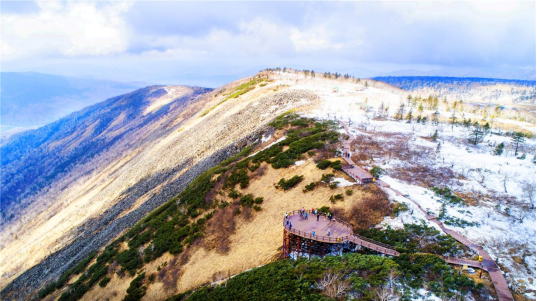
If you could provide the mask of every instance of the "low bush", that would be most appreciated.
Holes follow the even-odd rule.
[[[239,193],[235,190],[234,189],[228,194],[228,198],[229,197],[233,199],[236,199],[241,196],[240,193]]]
[[[332,182],[334,178],[334,174],[323,174],[321,178],[321,182],[327,184],[331,183]]]
[[[409,210],[408,206],[404,203],[400,203],[396,202],[393,207],[393,208],[392,212],[395,217],[398,217],[401,212],[404,212]]]
[[[382,174],[384,174],[385,170],[377,166],[375,166],[369,171],[372,176],[373,174],[373,177],[377,178],[377,179],[381,177]]]
[[[431,189],[435,192],[435,194],[441,198],[449,204],[454,205],[464,205],[465,203],[463,199],[452,194],[451,190],[450,189],[446,187],[444,188],[440,188],[435,186]]]
[[[145,276],[145,273],[142,273],[132,280],[128,289],[127,290],[127,294],[124,298],[123,301],[137,301],[141,300],[143,296],[145,296],[147,287],[143,284]]]
[[[298,184],[303,181],[304,178],[305,177],[296,175],[291,178],[287,180],[283,178],[281,179],[280,180],[276,186],[276,188],[280,188],[284,190],[286,190],[290,189],[294,187]]]
[[[327,161],[326,159],[321,161],[316,164],[317,168],[322,169],[320,170],[325,170],[327,168],[331,166],[332,162],[328,160]]]
[[[303,192],[311,191],[314,190],[317,185],[317,183],[316,182],[312,182],[309,184],[307,184],[303,190]]]
[[[241,206],[245,206],[252,207],[254,203],[254,198],[252,194],[246,194],[240,198],[239,203]]]
[[[350,189],[347,189],[345,192],[345,193],[347,196],[351,196],[353,193],[354,192]]]
[[[111,279],[110,277],[106,276],[104,278],[103,277],[99,283],[99,286],[102,287],[106,287],[106,286],[109,282]]]
[[[249,178],[246,169],[237,169],[239,170],[234,170],[226,179],[224,184],[224,188],[228,189],[232,189],[238,184],[240,184],[240,188],[243,189],[248,187],[249,183]]]

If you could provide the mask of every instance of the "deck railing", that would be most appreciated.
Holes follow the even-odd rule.
[[[348,241],[352,241],[357,244],[363,246],[370,248],[373,244],[376,248],[372,248],[381,251],[379,248],[385,249],[382,252],[389,254],[397,256],[400,254],[396,251],[393,246],[378,242],[373,240],[353,233],[353,228],[351,224],[340,219],[333,217],[334,220],[339,223],[348,228],[352,235],[337,237],[330,236],[314,235],[310,232],[301,231],[297,229],[291,228],[287,226],[284,217],[283,225],[286,230],[294,234],[298,235],[302,237],[313,239],[319,241],[333,243],[339,243]],[[294,210],[288,213],[289,217],[296,214],[300,214],[301,210]],[[314,210],[305,210],[306,212],[314,214]],[[328,215],[325,213],[319,213],[324,216]],[[366,245],[362,242],[369,243]]]

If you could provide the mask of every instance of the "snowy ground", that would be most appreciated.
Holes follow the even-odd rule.
[[[382,180],[417,202],[432,215],[439,216],[443,200],[430,189],[389,176],[391,171],[410,165],[427,165],[433,169],[442,167],[451,169],[459,179],[452,179],[445,182],[443,186],[472,200],[473,205],[446,205],[445,215],[450,218],[477,224],[472,226],[462,225],[446,225],[446,227],[457,231],[472,241],[481,245],[495,258],[506,273],[508,280],[522,291],[526,291],[528,297],[535,299],[535,262],[536,226],[535,209],[531,209],[535,201],[535,140],[527,140],[522,148],[526,155],[526,159],[522,160],[515,157],[509,137],[494,135],[487,136],[482,144],[476,147],[466,144],[467,135],[466,128],[461,127],[439,126],[439,138],[437,143],[429,140],[436,127],[409,124],[392,121],[370,121],[367,132],[373,128],[376,133],[389,132],[404,133],[408,134],[410,148],[420,146],[430,148],[437,154],[433,158],[424,156],[425,162],[406,162],[395,159],[388,159],[380,156],[369,162],[370,166],[377,165],[385,169],[388,175],[382,177]],[[391,196],[396,200],[408,204],[409,210],[393,220],[389,218],[383,222],[397,228],[403,224],[421,222],[426,219],[413,203],[402,197]],[[491,151],[493,147],[503,141],[506,145],[506,150],[502,156],[494,156]],[[358,141],[363,134],[357,129],[352,132],[357,134]],[[361,121],[356,119],[355,125]],[[429,222],[430,227],[436,225]],[[441,146],[437,151],[438,142]],[[380,141],[386,144],[390,141]]]
[[[516,156],[511,138],[501,134],[488,134],[477,147],[468,143],[469,128],[444,124],[434,125],[430,122],[432,111],[424,112],[423,116],[429,116],[429,121],[426,125],[387,120],[378,120],[374,118],[381,104],[390,108],[387,116],[392,117],[401,102],[405,102],[406,95],[372,87],[359,91],[351,85],[340,84],[340,93],[333,93],[330,88],[315,84],[306,81],[303,86],[318,93],[322,100],[317,107],[305,112],[305,116],[323,119],[337,119],[347,122],[351,132],[357,136],[357,142],[372,141],[381,147],[371,147],[360,163],[366,167],[379,166],[387,170],[382,179],[396,189],[409,196],[432,214],[439,216],[443,201],[430,188],[434,186],[450,188],[453,193],[465,200],[465,205],[445,205],[445,216],[454,224],[445,226],[455,230],[474,242],[483,246],[497,261],[516,291],[523,293],[531,299],[535,299],[536,279],[536,225],[535,202],[535,139],[527,139]],[[409,211],[401,213],[399,217],[383,221],[393,227],[400,227],[405,223],[421,223],[426,218],[411,201],[392,195],[393,199],[407,204]],[[496,133],[506,123],[535,133],[535,125],[512,120],[496,119],[492,127]],[[504,153],[500,156],[493,155],[494,147],[503,142],[505,146]],[[440,110],[440,119],[447,120],[453,113]],[[482,118],[466,112],[466,118],[481,120]],[[402,145],[409,154],[402,156],[398,151]],[[421,174],[413,177],[415,167],[421,168]],[[438,130],[437,142],[429,138]],[[525,159],[518,159],[523,153],[527,154]],[[386,155],[385,148],[390,148],[390,154]],[[460,123],[462,116],[459,111],[458,116]],[[428,225],[437,227],[433,222]],[[295,86],[297,90],[303,87]]]

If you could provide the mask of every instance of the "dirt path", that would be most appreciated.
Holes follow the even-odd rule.
[[[509,301],[514,299],[502,272],[496,263],[492,258],[482,247],[475,244],[457,232],[446,228],[435,216],[430,215],[415,201],[408,196],[403,195],[402,193],[392,188],[386,183],[381,180],[376,180],[375,183],[384,188],[391,189],[397,196],[401,196],[413,202],[423,213],[429,221],[433,222],[439,226],[444,232],[471,249],[483,258],[482,268],[488,272],[492,280],[500,301]],[[350,133],[346,124],[340,121],[339,123],[343,126],[349,138],[349,139],[344,142],[344,151],[350,153],[350,144],[355,140],[355,136]],[[457,264],[467,264],[476,268],[475,261],[453,258],[444,258],[448,263]],[[345,161],[352,166],[352,170],[358,170],[361,172],[367,173],[368,172],[358,166],[349,158],[345,158]]]

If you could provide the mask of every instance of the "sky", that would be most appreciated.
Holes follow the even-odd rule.
[[[265,68],[280,67],[347,73],[360,77],[383,75],[432,75],[493,77],[534,79],[536,59],[535,1],[457,1],[407,2],[397,1],[321,2],[262,2],[106,1],[1,1],[1,71],[35,72],[123,81],[139,81],[161,84],[194,84],[214,87],[244,76],[252,75]]]

